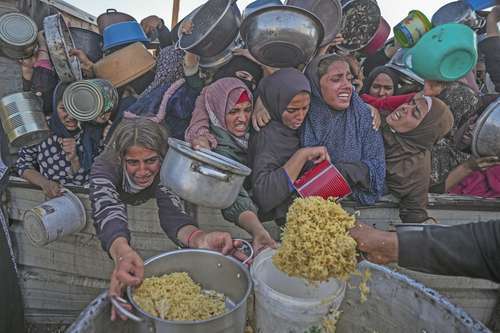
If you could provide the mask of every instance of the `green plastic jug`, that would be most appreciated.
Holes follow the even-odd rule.
[[[424,79],[442,81],[454,81],[459,79],[466,75],[476,64],[478,59],[477,42],[477,38],[475,32],[466,25],[454,23],[448,23],[434,28],[424,35],[413,48],[409,49],[406,56],[405,63],[418,75]]]

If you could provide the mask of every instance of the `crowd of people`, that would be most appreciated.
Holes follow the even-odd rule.
[[[170,136],[189,142],[195,149],[206,148],[239,162],[252,169],[234,203],[221,211],[224,219],[250,232],[255,250],[277,245],[261,222],[273,220],[280,225],[285,224],[288,207],[297,196],[293,183],[312,166],[326,160],[334,164],[353,189],[350,198],[360,205],[373,205],[384,195],[391,194],[399,199],[401,222],[406,223],[436,223],[426,214],[428,192],[500,198],[500,161],[498,157],[474,158],[471,154],[472,133],[477,119],[487,106],[500,96],[500,35],[497,24],[500,20],[500,6],[493,8],[487,17],[486,36],[479,44],[481,59],[476,68],[460,80],[449,82],[427,80],[421,85],[386,65],[399,47],[392,39],[376,55],[369,57],[343,53],[335,48],[343,40],[340,35],[302,70],[291,68],[276,69],[259,64],[246,49],[236,50],[231,60],[219,68],[209,70],[200,67],[197,55],[177,49],[174,44],[179,34],[170,32],[160,18],[151,15],[140,23],[150,38],[159,40],[155,73],[146,84],[130,84],[119,89],[120,99],[119,106],[104,118],[89,122],[79,122],[66,112],[62,97],[67,85],[58,82],[40,33],[38,51],[34,58],[22,62],[24,88],[42,97],[51,132],[50,136],[39,144],[21,149],[15,166],[20,177],[41,188],[49,198],[61,195],[62,188],[67,185],[82,186],[88,184],[94,225],[103,248],[114,259],[115,267],[111,280],[111,293],[118,295],[125,285],[138,285],[143,277],[143,260],[131,246],[126,205],[137,205],[154,198],[158,204],[160,225],[170,239],[183,247],[208,248],[241,256],[237,249],[238,245],[227,232],[206,232],[200,229],[180,197],[159,182],[159,171],[168,148],[166,139]],[[382,263],[398,260],[397,250],[380,254],[371,240],[390,237],[373,231],[354,230],[353,234],[370,259]],[[85,78],[94,78],[93,64],[82,50],[75,49],[70,53],[79,58]],[[423,248],[410,245],[419,242],[399,234],[399,260],[409,257],[401,248]],[[500,276],[490,270],[483,274],[471,273],[498,280]],[[177,29],[190,34],[190,22],[185,22]],[[431,264],[440,272],[447,272],[440,264]],[[411,268],[416,260],[404,259]]]

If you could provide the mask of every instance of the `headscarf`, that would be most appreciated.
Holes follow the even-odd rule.
[[[422,222],[428,217],[425,209],[427,202],[427,195],[429,187],[431,168],[431,155],[430,151],[433,145],[447,134],[453,126],[453,116],[446,105],[438,99],[433,97],[430,111],[416,128],[406,133],[397,133],[384,124],[383,131],[386,149],[387,177],[387,185],[390,191],[402,199],[400,203],[400,216],[404,223],[417,223]]]
[[[272,211],[273,218],[284,219],[291,199],[287,176],[282,167],[300,147],[299,131],[289,128],[282,123],[282,116],[291,100],[298,94],[302,92],[311,92],[310,85],[304,74],[296,69],[289,68],[280,70],[262,79],[258,87],[258,94],[271,117],[271,122],[258,132],[253,133],[250,140],[249,151],[250,166],[252,167],[252,178],[254,198],[265,214]],[[267,175],[265,182],[261,183],[263,174]]]
[[[53,133],[62,138],[70,138],[74,136],[69,132],[61,121],[58,114],[57,107],[63,98],[64,92],[69,85],[68,83],[59,82],[56,86],[53,92],[52,101],[52,114],[48,122],[49,127]]]
[[[174,45],[162,48],[156,61],[156,70],[155,77],[152,83],[142,92],[141,97],[148,95],[150,92],[161,85],[168,83],[167,86],[168,86],[179,79],[183,77],[184,73],[183,68],[183,63],[184,51],[176,49]]]
[[[369,75],[365,80],[363,87],[362,94],[369,94],[369,92],[370,88],[373,83],[373,82],[381,73],[385,74],[389,76],[393,82],[394,88],[394,95],[398,95],[399,76],[395,71],[390,68],[383,66],[378,66],[371,71]]]
[[[256,63],[244,56],[237,56],[239,55],[233,57],[230,61],[219,69],[214,75],[213,80],[214,82],[222,78],[229,77],[237,77],[235,72],[242,71],[246,71],[253,76],[253,81],[248,81],[238,78],[242,81],[247,85],[248,89],[253,90],[252,84],[258,85],[263,75],[262,67]]]
[[[342,163],[362,163],[368,170],[369,180],[366,188],[352,186],[354,198],[364,204],[372,204],[384,193],[385,179],[385,167],[383,141],[381,136],[372,127],[372,117],[369,108],[353,89],[350,106],[344,111],[333,111],[322,98],[318,69],[322,60],[330,58],[344,62],[343,57],[333,54],[316,57],[308,66],[306,70],[306,75],[311,83],[312,95],[311,107],[301,132],[301,143],[303,147],[320,146],[325,146],[329,153],[333,164]]]
[[[241,80],[234,78],[223,78],[204,88],[201,94],[198,98],[200,102],[197,101],[193,115],[193,119],[195,114],[208,115],[210,125],[223,130],[228,133],[225,118],[228,111],[235,106],[244,90],[252,100],[252,93]],[[204,135],[210,135],[209,130],[193,122],[186,132],[186,137]],[[238,144],[246,149],[248,146],[248,133],[245,137],[239,138],[232,136]]]

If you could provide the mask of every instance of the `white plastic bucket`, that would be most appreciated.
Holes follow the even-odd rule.
[[[27,211],[24,215],[24,230],[29,239],[36,245],[42,246],[68,235],[81,231],[85,227],[86,221],[85,209],[79,198],[70,191],[65,189],[63,195],[52,199]]]
[[[251,276],[254,284],[256,328],[258,333],[303,333],[315,328],[321,329],[323,321],[330,312],[338,309],[345,295],[346,282],[333,279],[315,286],[308,284],[304,279],[293,278],[278,270],[272,262],[272,257],[276,251],[269,249],[264,251],[255,258],[251,268]]]

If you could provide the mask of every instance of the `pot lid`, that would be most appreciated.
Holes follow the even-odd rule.
[[[189,143],[173,138],[169,138],[168,141],[169,147],[188,157],[215,167],[220,169],[226,171],[239,175],[243,176],[247,176],[251,174],[251,169],[244,165],[231,159],[217,153],[211,151],[207,149],[194,150]]]
[[[498,120],[492,118],[500,118],[497,114],[496,117],[491,117],[494,112],[500,110],[500,98],[491,103],[481,115],[478,119],[472,136],[472,151],[474,155],[479,157],[485,155],[480,153],[486,149],[481,150],[479,146],[484,144],[481,136],[487,136],[490,140],[498,142],[495,139],[500,136],[500,133],[496,135],[493,133],[484,133],[487,132],[492,132],[493,127],[496,132],[499,132],[500,132],[500,126],[499,128]],[[486,126],[489,128],[485,128],[486,123],[491,123],[490,126]],[[497,155],[499,149],[497,147]],[[494,156],[494,153],[490,154]]]
[[[72,84],[66,89],[63,95],[63,99],[64,105],[67,111],[71,116],[80,121],[89,121],[98,117],[103,109],[103,98],[99,91],[91,84],[84,81],[80,81]]]
[[[15,46],[26,46],[34,43],[37,37],[37,32],[38,32],[36,24],[32,19],[27,16],[23,14],[17,13],[8,13],[0,16],[0,39],[6,43]]]

